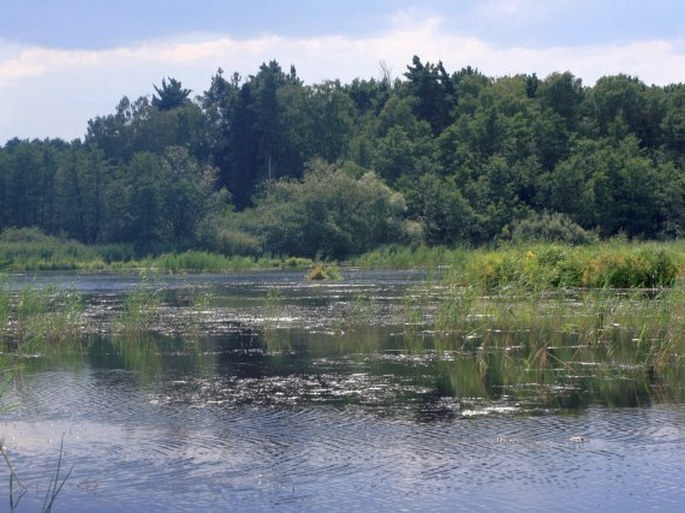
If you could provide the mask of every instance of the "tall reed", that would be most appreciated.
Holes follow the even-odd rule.
[[[673,286],[682,270],[682,256],[675,245],[649,243],[622,243],[614,242],[579,247],[550,244],[527,246],[507,246],[494,250],[480,249],[464,253],[462,260],[452,264],[449,274],[451,281],[465,285],[478,284],[487,288],[517,285],[531,290],[552,289],[560,287],[611,288],[656,288]]]
[[[129,336],[146,334],[151,332],[158,317],[158,311],[162,301],[161,292],[154,281],[154,277],[150,270],[145,270],[140,272],[140,280],[137,286],[125,295],[120,313],[115,320],[114,324],[117,329]]]
[[[46,494],[41,509],[41,513],[50,513],[58,496],[71,475],[73,468],[72,466],[65,474],[62,469],[64,454],[65,454],[63,440],[60,444],[59,454],[55,472],[52,475],[46,490]],[[4,445],[4,438],[0,438],[0,453],[2,456],[9,473],[9,481],[8,488],[10,513],[17,511],[21,500],[29,490],[29,489],[20,479],[8,455]]]
[[[81,293],[72,289],[58,289],[52,286],[40,288],[29,285],[16,292],[10,291],[6,284],[0,284],[0,342],[7,348],[24,351],[40,351],[62,345],[66,342],[80,342],[83,331],[82,316],[84,309],[84,301]]]

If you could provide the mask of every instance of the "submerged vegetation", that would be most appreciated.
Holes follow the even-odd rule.
[[[619,241],[581,246],[555,244],[513,245],[490,250],[385,248],[354,261],[357,266],[403,261],[415,266],[418,258],[431,263],[424,282],[408,289],[396,306],[359,293],[330,310],[326,351],[336,346],[343,354],[381,357],[384,348],[367,337],[381,317],[397,327],[398,350],[409,358],[430,359],[436,393],[450,397],[475,396],[505,393],[523,400],[544,400],[550,405],[582,400],[583,392],[605,386],[619,386],[610,402],[618,403],[627,386],[638,402],[657,392],[665,397],[678,392],[680,380],[685,376],[685,289],[680,244],[638,244]],[[31,287],[11,290],[6,279],[0,288],[0,339],[5,357],[41,354],[86,354],[103,344],[122,357],[125,367],[158,369],[163,363],[162,345],[172,343],[176,351],[195,355],[198,362],[213,359],[202,347],[220,329],[233,329],[248,334],[249,346],[282,358],[296,350],[297,340],[281,334],[293,317],[283,291],[273,284],[264,295],[260,313],[251,320],[235,322],[223,303],[206,290],[192,288],[179,293],[166,290],[161,272],[141,271],[138,284],[115,302],[89,303],[78,291]],[[349,267],[319,263],[311,265],[308,278],[302,273],[302,286],[307,287],[307,280],[351,272]],[[289,264],[297,268],[309,261],[295,260]]]

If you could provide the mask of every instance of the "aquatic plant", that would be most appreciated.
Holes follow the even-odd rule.
[[[292,268],[290,269],[297,268],[309,268],[312,264],[312,260],[308,258],[296,257],[289,257],[281,262],[281,267]]]
[[[66,473],[61,475],[64,452],[63,439],[60,444],[59,455],[55,472],[52,475],[49,483],[41,510],[42,513],[50,513],[64,485],[70,477],[74,467],[69,469]],[[2,456],[9,473],[9,481],[8,488],[10,512],[16,512],[21,500],[30,489],[22,483],[10,459],[4,444],[4,437],[0,439],[0,453]]]
[[[285,312],[285,304],[281,293],[279,289],[275,287],[268,288],[267,294],[264,300],[264,319],[263,326],[266,334],[273,334],[274,329],[278,326],[278,322],[283,316]]]
[[[65,475],[60,476],[61,469],[64,451],[63,446],[63,439],[60,444],[59,456],[56,469],[47,488],[46,494],[42,509],[42,513],[50,513],[57,497],[61,491],[64,485],[71,475],[73,467],[68,470]]]
[[[153,281],[151,270],[146,270],[140,272],[140,281],[138,285],[125,295],[120,313],[115,320],[115,326],[122,332],[130,336],[144,334],[151,332],[158,313],[158,309],[161,304],[161,291]]]
[[[446,292],[446,297],[440,304],[435,317],[435,327],[439,332],[454,331],[464,332],[475,302],[477,298],[476,288],[472,287],[450,287]]]
[[[47,235],[35,228],[23,228],[19,229],[9,228],[0,233],[0,270],[24,271],[31,270],[82,269],[101,269],[107,266],[99,251],[99,246],[89,246],[75,241]]]
[[[247,256],[234,256],[228,257],[221,254],[202,251],[186,251],[181,253],[166,253],[148,260],[144,263],[150,267],[175,272],[217,272],[229,270],[239,270],[272,267],[278,267],[278,260],[266,257],[259,259]]]
[[[682,283],[673,283],[658,289],[602,287],[598,288],[534,287],[526,278],[512,273],[509,280],[498,280],[498,286],[479,285],[461,286],[449,281],[443,289],[445,297],[437,300],[433,324],[437,338],[454,345],[448,360],[454,360],[456,354],[465,354],[473,364],[474,377],[497,387],[537,386],[547,395],[546,401],[552,397],[581,398],[568,391],[559,394],[550,392],[555,387],[576,389],[580,380],[584,386],[603,386],[604,380],[612,383],[626,379],[634,388],[606,392],[613,396],[612,402],[619,403],[621,393],[630,393],[637,403],[648,400],[654,383],[671,383],[683,376],[685,347],[685,290]],[[464,376],[449,375],[441,383],[441,387],[464,389]],[[653,262],[662,258],[657,254]],[[660,264],[651,267],[658,269]]]
[[[45,350],[62,344],[66,341],[80,341],[83,326],[81,319],[84,309],[83,297],[79,292],[72,289],[61,290],[54,287],[39,288],[32,286],[27,286],[17,292],[10,291],[5,284],[0,284],[0,342],[7,348],[23,351]]]
[[[375,298],[366,294],[354,294],[351,300],[337,326],[339,332],[346,330],[362,327],[367,327],[373,324],[378,312],[378,305]]]
[[[651,244],[606,243],[586,246],[578,246],[547,244],[526,246],[506,246],[493,250],[480,249],[464,253],[461,261],[453,263],[449,271],[450,281],[464,285],[479,285],[486,288],[513,286],[520,286],[531,290],[552,289],[560,287],[613,288],[648,288],[669,287],[674,284],[680,271],[681,256],[674,246]]]
[[[325,280],[338,280],[342,279],[342,275],[336,264],[325,264],[321,262],[317,262],[307,271],[307,278],[314,281]]]
[[[16,472],[7,453],[4,442],[5,441],[3,436],[0,440],[0,453],[3,457],[4,461],[9,473],[9,483],[8,488],[10,511],[14,512],[18,506],[20,501],[27,491],[27,487],[23,485]],[[18,495],[15,496],[15,483],[19,488]]]

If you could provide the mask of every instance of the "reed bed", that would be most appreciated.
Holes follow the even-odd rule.
[[[409,291],[401,308],[405,318],[406,334],[409,338],[428,326],[439,338],[458,344],[459,350],[473,352],[483,369],[491,368],[486,359],[493,353],[502,353],[501,364],[512,365],[511,358],[527,372],[594,361],[611,361],[618,365],[638,367],[647,372],[664,374],[671,367],[680,365],[685,349],[685,287],[682,280],[683,258],[680,244],[630,244],[624,241],[578,247],[557,245],[517,246],[487,250],[416,250],[424,261],[439,262],[441,268],[429,274],[431,282],[420,288],[423,292]],[[57,348],[66,341],[80,341],[87,330],[83,320],[84,302],[78,291],[28,288],[12,294],[0,280],[0,342],[7,349],[30,350],[40,344]],[[127,294],[110,327],[112,333],[123,333],[130,339],[160,330],[160,309],[163,305],[163,286],[155,283],[154,272],[143,271],[139,286]],[[200,252],[162,256],[154,263],[171,270],[223,268],[235,261]],[[348,317],[341,321],[341,328],[373,323],[372,308],[360,298]],[[408,262],[407,252],[400,248],[385,248],[385,256],[394,255]],[[291,263],[279,263],[296,267],[312,261],[293,259]],[[281,301],[271,296],[264,301],[273,308]],[[269,315],[270,322],[279,316]]]
[[[153,268],[173,272],[209,272],[234,271],[271,268],[278,268],[281,264],[282,260],[269,257],[256,258],[244,256],[225,256],[220,254],[201,251],[187,251],[180,253],[170,253],[136,262],[138,266],[145,268]]]
[[[528,246],[507,246],[492,250],[482,249],[459,253],[458,257],[450,263],[447,279],[452,283],[463,285],[477,285],[487,288],[515,285],[534,291],[573,287],[586,288],[662,288],[674,285],[678,277],[685,275],[685,247],[680,243],[628,243],[622,240],[583,246],[544,244]]]
[[[51,287],[40,289],[30,285],[17,292],[11,292],[4,283],[0,283],[0,347],[11,350],[30,351],[37,347],[55,347],[67,342],[79,340],[82,329],[82,314],[84,310],[83,298],[80,292],[71,289],[61,290]]]
[[[436,337],[450,345],[453,352],[473,361],[473,369],[488,383],[506,386],[516,383],[563,386],[566,381],[576,383],[592,376],[594,384],[601,382],[602,375],[612,375],[614,380],[638,381],[648,387],[659,381],[681,376],[685,367],[685,292],[681,284],[656,292],[649,290],[619,291],[607,288],[580,290],[563,289],[532,293],[528,289],[508,287],[495,290],[471,287],[452,289],[437,310],[434,323]]]

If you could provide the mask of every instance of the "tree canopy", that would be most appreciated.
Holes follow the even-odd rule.
[[[347,84],[334,80],[304,85],[293,65],[285,69],[276,61],[261,64],[254,75],[243,77],[218,70],[202,93],[194,98],[178,79],[167,77],[145,97],[120,99],[113,113],[89,120],[85,140],[10,140],[0,150],[0,229],[28,227],[90,243],[125,243],[142,253],[197,247],[227,252],[342,257],[365,251],[387,242],[442,245],[477,244],[538,232],[542,238],[565,233],[574,240],[623,235],[631,238],[656,239],[679,237],[685,225],[685,85],[647,86],[639,78],[621,74],[603,77],[589,87],[567,70],[543,77],[523,74],[493,78],[470,66],[451,72],[441,62],[431,63],[414,56],[401,78],[358,78]]]

